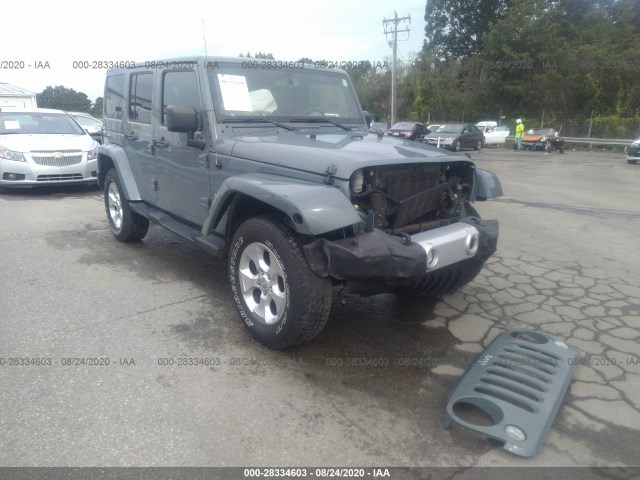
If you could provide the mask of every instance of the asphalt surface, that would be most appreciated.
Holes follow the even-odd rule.
[[[498,174],[506,194],[501,199],[475,204],[483,217],[499,219],[501,232],[498,251],[475,281],[437,303],[386,295],[364,298],[347,294],[343,306],[336,291],[329,325],[313,343],[286,351],[270,351],[252,340],[240,322],[230,297],[224,263],[155,226],[141,244],[119,244],[108,230],[100,191],[83,187],[0,192],[0,359],[0,466],[585,466],[639,466],[640,410],[640,256],[638,252],[640,167],[627,165],[622,154],[516,152],[501,147],[468,152],[478,166]],[[508,454],[497,443],[460,428],[443,429],[441,421],[446,399],[466,367],[502,330],[528,327],[560,336],[581,351],[583,360],[540,455],[527,459]]]

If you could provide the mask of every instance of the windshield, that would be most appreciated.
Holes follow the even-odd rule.
[[[81,126],[86,127],[98,127],[98,128],[102,127],[102,123],[98,120],[91,117],[83,116],[74,116],[75,119]]]
[[[336,71],[296,68],[260,69],[260,64],[255,68],[243,68],[242,64],[217,64],[208,68],[211,90],[221,108],[219,112],[223,119],[267,116],[272,119],[283,122],[302,118],[326,116],[337,122],[345,122],[362,123],[362,115],[347,75]]]
[[[0,112],[0,134],[72,134],[83,135],[87,133],[77,125],[69,115],[62,113],[7,112]]]
[[[465,126],[461,124],[446,124],[441,126],[434,132],[437,133],[459,133],[462,129]]]
[[[527,133],[527,135],[547,135],[552,134],[552,130],[548,129],[530,129]]]
[[[406,130],[413,130],[415,123],[402,122],[401,123],[397,123],[391,127],[393,128],[391,129]]]

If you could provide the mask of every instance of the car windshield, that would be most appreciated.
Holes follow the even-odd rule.
[[[70,134],[83,135],[87,133],[77,125],[69,115],[62,113],[8,112],[0,112],[0,134]]]
[[[437,133],[458,133],[463,129],[464,125],[460,124],[445,124],[441,126],[434,132]]]
[[[94,118],[86,116],[76,116],[74,115],[75,120],[82,126],[85,127],[96,127],[100,128],[102,126],[102,122]]]
[[[527,135],[548,135],[553,133],[553,129],[529,129],[531,130],[527,131]]]
[[[493,129],[494,132],[504,132],[509,130],[510,129],[506,126],[498,126]]]
[[[259,64],[252,69],[237,63],[217,63],[207,68],[213,95],[221,106],[221,120],[242,121],[243,117],[258,117],[267,116],[273,120],[285,122],[297,119],[314,117],[318,121],[324,116],[337,122],[362,123],[362,115],[353,90],[346,74],[336,71],[295,68],[262,69]]]
[[[413,129],[415,125],[414,123],[406,122],[401,122],[394,124],[391,128],[394,130],[413,130]]]

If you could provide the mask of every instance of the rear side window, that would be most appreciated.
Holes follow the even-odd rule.
[[[125,84],[124,75],[113,75],[106,78],[104,106],[104,115],[109,118],[122,119],[124,103]]]
[[[163,77],[162,117],[162,124],[165,125],[165,110],[167,105],[186,106],[194,106],[196,110],[200,110],[200,99],[195,72],[191,71],[179,71],[177,72],[166,72]]]
[[[151,104],[153,88],[153,73],[149,73],[131,74],[129,98],[129,119],[134,122],[151,124]]]

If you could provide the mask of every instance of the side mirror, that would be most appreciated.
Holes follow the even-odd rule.
[[[363,110],[363,114],[366,122],[367,128],[369,128],[372,122],[372,117],[369,111]]]
[[[197,112],[195,108],[191,106],[178,106],[170,105],[166,107],[166,113],[165,111],[167,129],[172,132],[187,133],[187,145],[204,150],[206,143],[203,139],[194,139],[194,132],[198,129]]]
[[[191,106],[180,106],[170,105],[166,107],[165,117],[167,129],[172,132],[186,132],[192,134],[188,137],[193,139],[193,134],[197,129],[197,112],[195,108]]]
[[[498,177],[494,174],[488,171],[480,169],[476,169],[476,176],[471,197],[472,200],[484,201],[485,200],[499,197],[503,195],[503,191]]]

